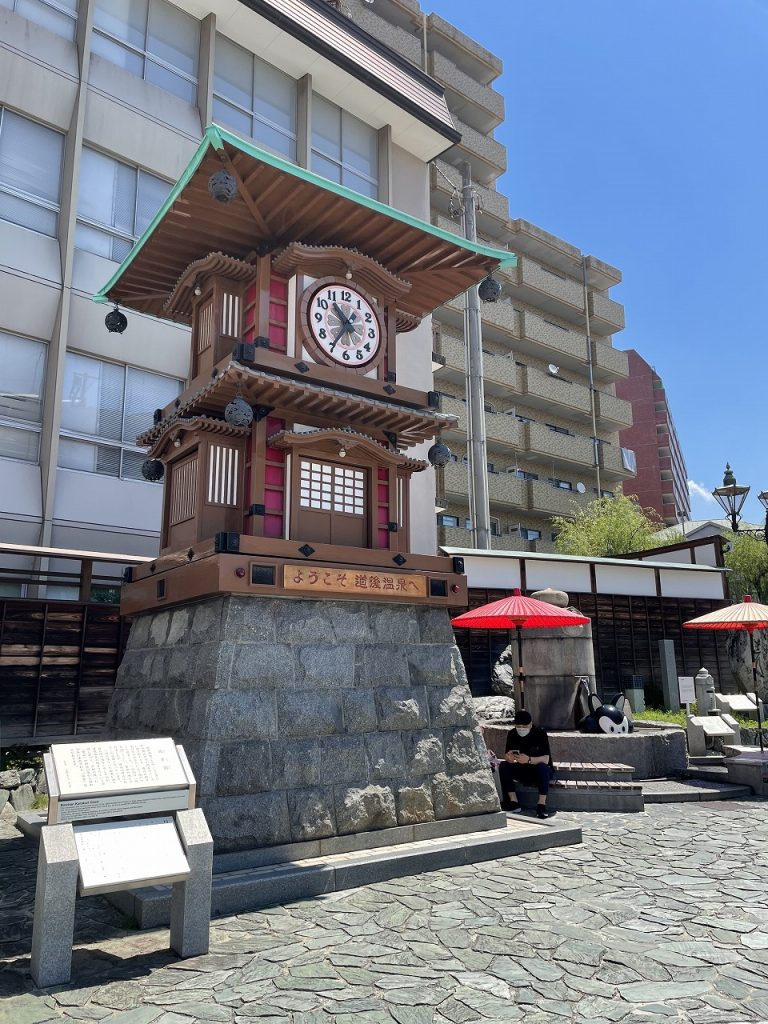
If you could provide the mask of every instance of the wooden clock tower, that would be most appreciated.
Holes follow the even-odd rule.
[[[436,437],[456,420],[439,412],[438,395],[404,386],[398,378],[396,337],[417,328],[424,314],[498,266],[500,254],[461,241],[370,200],[351,201],[346,190],[268,156],[218,129],[209,129],[191,175],[183,177],[147,234],[100,297],[191,325],[189,385],[177,401],[155,413],[155,423],[137,440],[148,448],[147,478],[165,480],[160,556],[148,566],[133,570],[123,592],[123,609],[128,614],[224,592],[282,596],[321,596],[457,606],[467,601],[462,565],[449,558],[410,552],[410,478],[430,465],[408,455],[408,448]],[[228,203],[215,202],[223,176],[235,186]],[[276,194],[267,211],[264,192]]]

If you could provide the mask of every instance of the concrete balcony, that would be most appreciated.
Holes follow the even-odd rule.
[[[570,491],[552,486],[545,481],[538,480],[525,482],[528,489],[528,507],[530,511],[550,515],[558,515],[573,516],[578,509],[584,507],[589,501],[587,494],[580,494],[576,491]]]
[[[520,394],[520,370],[511,354],[507,357],[484,352],[483,357],[484,380],[486,395],[506,396],[511,392]],[[444,379],[463,383],[465,376],[465,347],[464,342],[443,333],[440,342],[441,354],[446,360],[446,365],[435,373],[436,382]],[[514,397],[510,395],[510,403]]]
[[[429,72],[445,89],[447,102],[451,113],[476,130],[482,133],[490,132],[504,120],[504,98],[487,85],[482,84],[462,70],[440,52],[432,51],[429,55]]]
[[[517,347],[519,352],[525,352],[554,363],[559,366],[584,372],[587,361],[586,335],[577,331],[563,328],[548,322],[544,318],[526,310],[520,314],[520,343]]]
[[[503,473],[489,473],[487,477],[490,503],[497,511],[501,508],[512,508],[519,510],[526,508],[527,496],[524,483],[512,475]],[[468,485],[467,464],[463,463],[449,463],[444,469],[442,494],[447,498],[463,502],[467,501]]]
[[[354,11],[354,20],[362,28],[406,58],[418,67],[422,68],[422,46],[420,36],[413,31],[409,32],[392,22],[377,15],[374,8],[367,4],[362,4]]]
[[[555,406],[575,414],[581,419],[587,419],[591,414],[591,407],[589,389],[582,385],[564,380],[531,367],[523,367],[521,371],[521,393],[526,399],[526,404],[534,408],[550,409]]]
[[[507,160],[506,147],[490,136],[480,133],[454,116],[455,127],[461,134],[462,140],[449,150],[447,155],[448,163],[458,164],[463,161],[471,163],[473,179],[483,185],[491,185],[507,168]]]
[[[595,402],[596,416],[599,421],[616,429],[621,430],[632,426],[633,420],[631,403],[609,394],[597,391],[595,395]]]
[[[513,339],[518,340],[521,336],[522,314],[508,301],[502,300],[496,303],[481,303],[482,329],[484,339],[494,341],[504,345],[509,345]],[[435,312],[436,319],[451,326],[454,330],[464,332],[464,296],[459,295]],[[443,226],[443,218],[439,218],[439,226]]]
[[[626,352],[614,348],[606,343],[595,341],[593,345],[593,369],[596,380],[606,380],[612,382],[626,378],[629,374],[628,357]]]
[[[608,445],[604,444],[600,446],[600,465],[602,472],[604,484],[609,481],[616,483],[625,480],[634,478],[635,474],[624,468],[621,452],[621,447],[617,444]]]
[[[503,72],[503,65],[501,60],[470,37],[461,32],[457,27],[433,13],[428,15],[426,19],[427,42],[429,50],[437,50],[446,56],[459,68],[472,77],[485,84],[492,82]]]
[[[581,263],[581,253],[577,247],[523,219],[518,218],[510,222],[510,244],[514,251],[529,256],[546,264],[577,280],[581,279],[582,272]]]
[[[525,424],[523,450],[537,455],[553,465],[568,468],[575,467],[579,469],[592,466],[594,461],[593,442],[585,436],[574,436],[553,431],[544,425],[536,423]]]
[[[487,447],[489,452],[511,448],[518,450],[523,446],[524,437],[523,426],[512,414],[486,412],[485,417]],[[459,426],[442,431],[444,436],[448,440],[465,440],[467,432],[467,404],[459,399],[443,397],[441,401],[441,411],[456,416]],[[489,462],[493,460],[489,455]]]
[[[593,335],[610,335],[625,328],[624,306],[597,292],[589,292],[589,301],[590,323]]]
[[[521,257],[513,273],[517,272],[517,288],[521,296],[530,304],[553,313],[568,321],[583,324],[584,316],[583,289],[580,283],[574,280],[551,272],[529,258]]]

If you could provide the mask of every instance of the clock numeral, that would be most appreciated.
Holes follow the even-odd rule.
[[[372,315],[370,312],[366,312],[365,315],[365,320],[366,324],[368,324],[372,323]]]
[[[329,304],[327,300],[321,298],[317,300],[320,308],[326,310],[329,308]]]
[[[368,336],[370,339],[374,339],[376,335],[376,333],[373,328],[369,328],[367,337]]]
[[[320,339],[326,339],[327,335],[325,328],[321,328],[318,333]]]
[[[337,294],[335,290],[330,290],[330,289],[326,292],[328,300],[332,301],[336,301],[337,297]],[[325,307],[327,309],[327,302]]]
[[[361,301],[359,298],[357,301],[357,309],[360,310],[362,309],[361,302]]]
[[[352,297],[350,291],[346,290],[341,290],[341,301],[347,302],[351,302]]]
[[[366,343],[364,346],[365,350],[369,352],[371,351],[371,348],[370,343]]]
[[[359,361],[363,359],[363,353],[359,348],[356,352],[356,357]]]
[[[315,321],[320,322],[324,321],[323,320],[323,316],[320,312],[316,312],[315,311],[314,316]]]

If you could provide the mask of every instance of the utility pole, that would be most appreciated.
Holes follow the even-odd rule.
[[[587,260],[586,256],[582,256],[583,299],[584,303],[587,354],[591,417],[593,454],[598,500],[602,497],[600,469],[600,445],[597,437],[596,414],[596,392],[594,382],[593,349],[592,344],[589,307]]]
[[[481,315],[478,285],[468,289],[465,296],[465,315],[467,431],[469,501],[473,546],[478,549],[490,550],[491,540],[487,464]],[[463,223],[466,238],[474,243],[477,239],[476,224],[476,200],[472,182],[471,165],[466,161],[462,166]]]

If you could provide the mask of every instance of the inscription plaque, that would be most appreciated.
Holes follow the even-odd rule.
[[[190,784],[172,738],[158,738],[94,743],[55,744],[50,748],[57,779],[60,800],[93,797],[110,794],[186,788]]]
[[[80,895],[88,895],[158,884],[168,884],[188,879],[192,875],[173,818],[164,816],[133,821],[104,822],[73,827],[79,862]]]
[[[421,575],[372,571],[361,571],[315,568],[289,563],[284,566],[283,586],[287,590],[301,591],[314,593],[321,592],[332,594],[340,594],[349,593],[390,597],[396,596],[425,597],[427,578]]]

